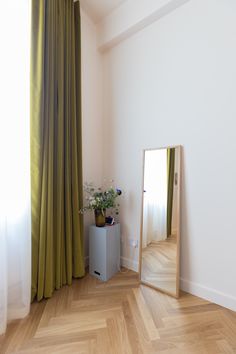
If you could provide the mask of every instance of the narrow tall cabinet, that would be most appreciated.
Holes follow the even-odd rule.
[[[89,231],[89,273],[94,276],[103,281],[106,281],[112,277],[116,273],[120,270],[120,224],[114,224],[116,225],[101,227],[96,227],[95,225],[91,225]]]

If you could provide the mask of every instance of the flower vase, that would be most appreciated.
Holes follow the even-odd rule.
[[[95,223],[97,227],[104,227],[106,223],[106,210],[96,209],[94,210],[95,216]]]

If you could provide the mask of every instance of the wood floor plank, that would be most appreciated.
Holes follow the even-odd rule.
[[[127,329],[128,336],[131,347],[132,353],[135,354],[143,354],[143,353],[139,340],[138,336],[138,332],[134,322],[130,307],[128,300],[124,301],[123,301],[122,305],[125,321],[126,321]]]
[[[160,338],[158,330],[154,323],[152,316],[144,299],[142,293],[140,289],[135,289],[133,290],[137,304],[142,315],[142,318],[147,332],[150,340],[155,340]]]

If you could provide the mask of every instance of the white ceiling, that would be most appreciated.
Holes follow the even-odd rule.
[[[94,22],[96,23],[106,16],[111,12],[117,7],[121,5],[122,3],[126,1],[127,0],[80,0],[81,7]]]

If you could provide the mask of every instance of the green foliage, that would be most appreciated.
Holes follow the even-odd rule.
[[[84,191],[86,195],[86,197],[87,205],[83,207],[79,212],[83,213],[89,210],[93,210],[98,209],[102,211],[102,212],[107,209],[111,208],[115,209],[116,214],[118,214],[118,208],[119,204],[116,204],[116,199],[120,194],[121,196],[121,190],[117,189],[116,189],[112,186],[107,189],[104,190],[104,188],[100,187],[99,188],[95,187],[92,183],[85,183],[84,186]]]

